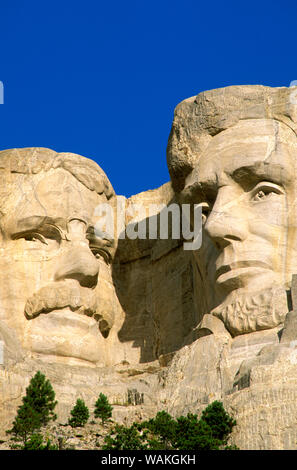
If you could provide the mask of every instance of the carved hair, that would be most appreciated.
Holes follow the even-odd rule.
[[[7,171],[11,173],[30,174],[36,174],[40,172],[46,172],[53,168],[62,168],[70,173],[87,188],[100,194],[105,194],[107,199],[112,198],[115,194],[110,182],[104,172],[94,161],[76,154],[70,153],[58,153],[46,148],[19,148],[0,151],[0,172]]]

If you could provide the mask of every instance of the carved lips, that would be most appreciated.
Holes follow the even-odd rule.
[[[220,267],[216,270],[216,281],[221,276],[226,273],[239,270],[246,268],[255,268],[272,269],[272,267],[268,264],[267,263],[255,260],[250,260],[252,261],[239,261],[231,263],[227,265],[224,265]],[[233,274],[236,275],[236,273]]]

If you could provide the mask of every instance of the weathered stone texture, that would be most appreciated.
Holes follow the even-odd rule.
[[[297,441],[297,322],[296,318],[297,214],[296,208],[297,140],[297,105],[292,96],[292,89],[255,86],[235,86],[205,92],[183,101],[176,108],[167,150],[167,158],[171,181],[158,188],[121,200],[126,209],[122,229],[133,230],[145,226],[144,237],[131,239],[97,230],[98,208],[101,204],[119,211],[118,200],[104,172],[93,161],[74,154],[60,154],[48,149],[13,149],[0,152],[0,409],[1,437],[10,425],[31,377],[39,369],[50,379],[59,402],[58,420],[65,423],[77,398],[83,398],[91,410],[100,392],[105,393],[114,407],[113,419],[127,423],[152,416],[162,408],[177,416],[189,412],[200,413],[206,405],[217,398],[238,421],[231,441],[242,449],[295,449]],[[183,239],[148,238],[150,223],[159,225],[170,204],[199,204],[202,208],[202,247],[193,251],[184,250]],[[134,217],[135,205],[143,209]]]

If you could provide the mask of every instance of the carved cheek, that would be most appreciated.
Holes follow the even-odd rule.
[[[249,248],[251,252],[256,253],[258,258],[267,261],[272,266],[272,270],[276,273],[284,273],[288,255],[288,212],[286,208],[286,198],[284,196],[253,205],[253,209],[250,213],[249,224]]]
[[[268,200],[265,202],[257,203],[250,206],[249,217],[249,228],[251,233],[259,236],[273,243],[279,243],[281,238],[286,235],[289,223],[286,199],[283,195],[274,199],[275,200]]]

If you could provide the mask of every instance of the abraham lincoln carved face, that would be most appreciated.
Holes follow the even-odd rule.
[[[114,241],[100,238],[94,229],[96,221],[94,217],[96,207],[101,203],[112,202],[114,192],[104,172],[92,161],[74,154],[59,154],[47,149],[14,149],[0,152],[1,185],[0,190],[0,318],[16,332],[24,348],[35,356],[59,359],[75,363],[104,364],[104,342],[113,324],[112,292],[110,276],[110,264],[114,251]]]
[[[201,98],[184,103],[183,111],[178,111],[169,144],[169,162],[178,193],[181,200],[201,205],[203,214],[203,247],[194,254],[204,289],[199,294],[206,297],[208,312],[223,320],[226,327],[233,336],[258,330],[276,327],[282,324],[288,309],[286,290],[290,288],[292,274],[296,272],[297,251],[296,236],[296,204],[297,144],[296,129],[293,121],[296,117],[296,110],[292,109],[289,99],[282,94],[281,89],[272,90],[266,87],[231,87],[210,92],[209,101]],[[190,120],[188,112],[188,133],[193,140],[184,138],[184,153],[193,157],[187,163],[183,177],[181,170],[181,145],[180,120],[185,118],[185,108],[188,104],[196,109],[187,110],[192,114]],[[287,98],[287,114],[293,118],[281,119]],[[203,109],[205,113],[203,122]]]

